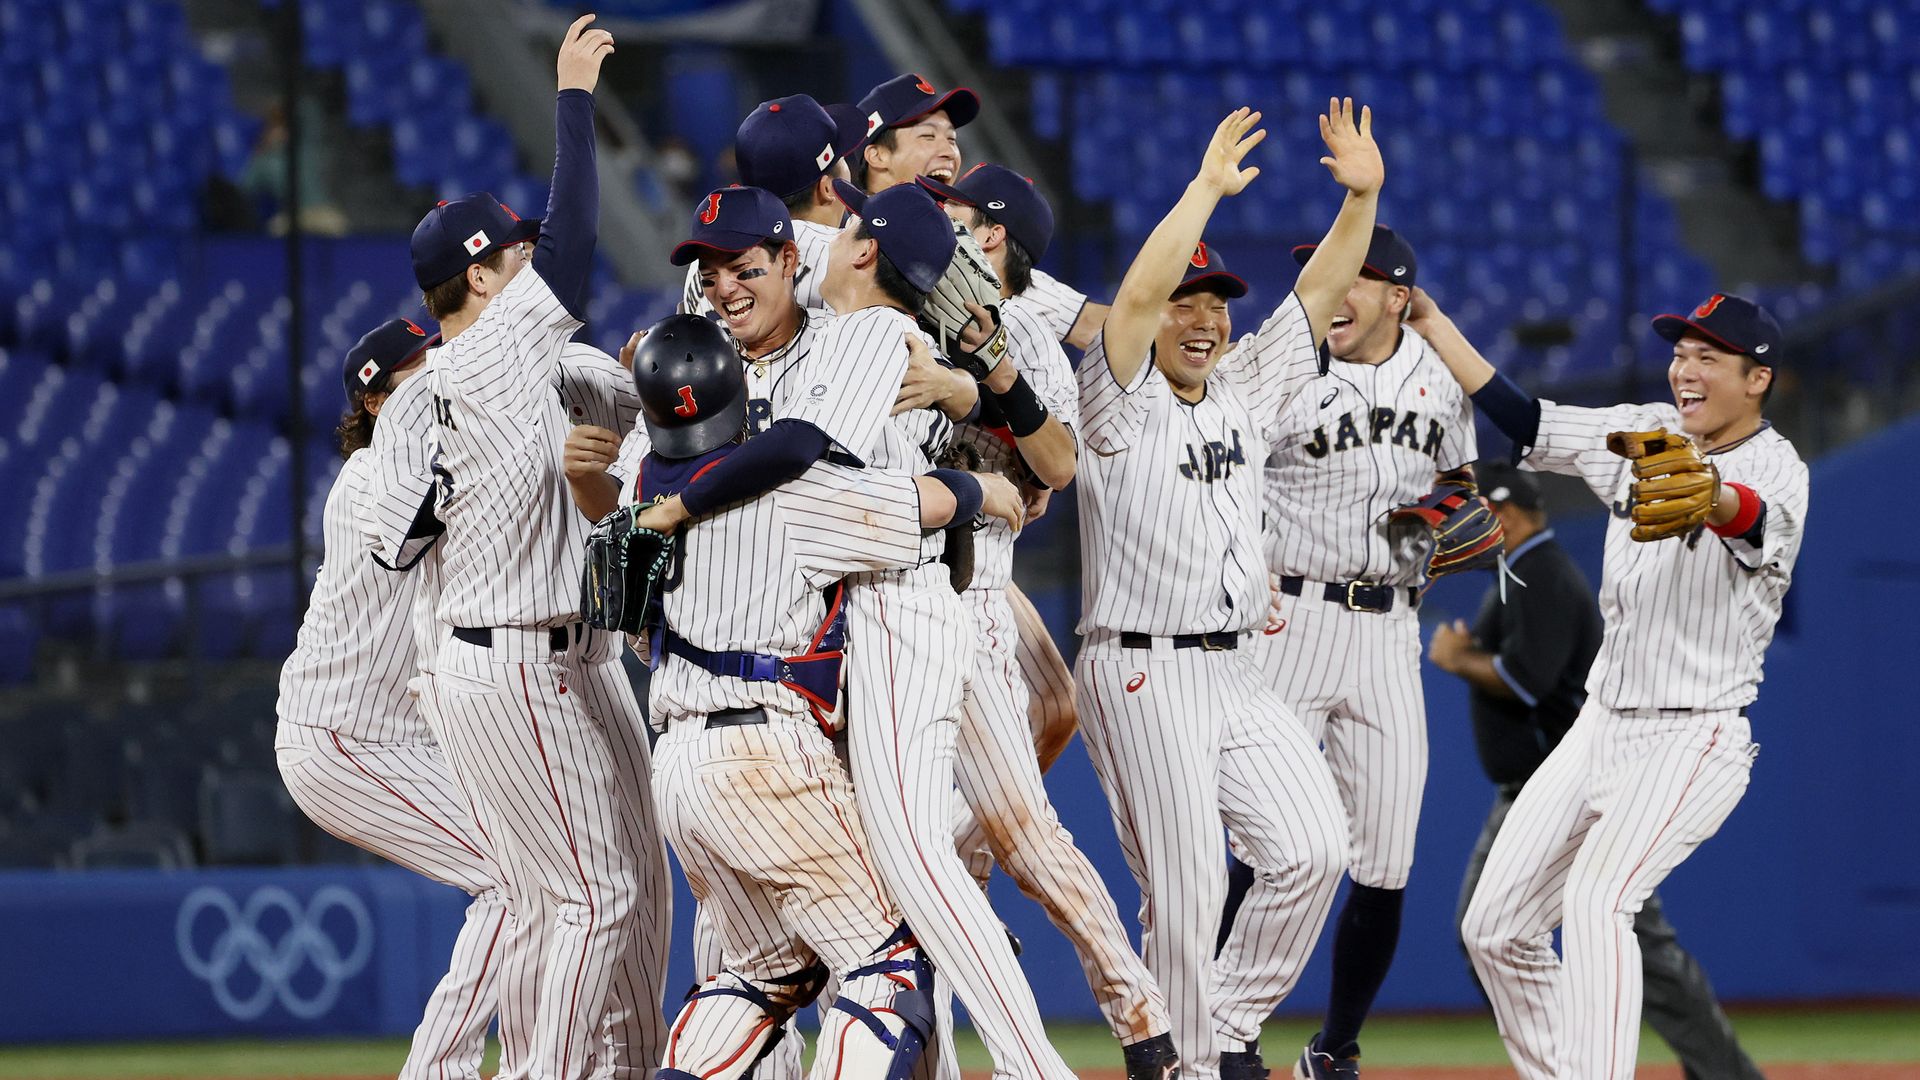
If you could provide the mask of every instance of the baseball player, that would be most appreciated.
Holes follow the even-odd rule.
[[[735,157],[743,186],[765,190],[780,199],[789,217],[798,263],[792,276],[793,293],[802,309],[823,308],[820,292],[829,247],[846,211],[833,192],[832,180],[850,178],[845,157],[861,143],[865,125],[852,105],[823,106],[804,93],[761,103],[742,121],[736,132]],[[702,314],[712,313],[698,264],[689,264],[680,311]]]
[[[1524,467],[1577,475],[1612,508],[1600,585],[1603,639],[1586,683],[1587,700],[1570,730],[1521,791],[1493,845],[1461,930],[1521,1077],[1628,1077],[1634,1073],[1642,1006],[1642,966],[1632,920],[1657,885],[1725,820],[1744,792],[1756,751],[1747,717],[1802,538],[1808,495],[1808,471],[1789,442],[1762,417],[1782,345],[1773,316],[1744,298],[1717,293],[1685,315],[1658,315],[1652,326],[1674,346],[1668,376],[1674,402],[1587,409],[1532,398],[1487,363],[1430,299],[1416,292],[1412,320],[1486,415],[1512,439]],[[1554,928],[1562,929],[1564,960],[1551,947]]]
[[[1501,521],[1514,577],[1525,582],[1525,588],[1489,586],[1471,630],[1462,620],[1436,627],[1428,652],[1436,667],[1462,678],[1469,684],[1475,743],[1482,766],[1498,788],[1464,878],[1455,925],[1462,921],[1493,842],[1525,781],[1572,726],[1585,699],[1584,686],[1602,637],[1602,616],[1587,578],[1557,542],[1533,476],[1500,461],[1482,463],[1475,469],[1486,498]],[[1690,1080],[1712,1077],[1761,1080],[1761,1073],[1741,1046],[1698,961],[1681,946],[1655,891],[1634,918],[1633,929],[1641,951],[1646,1022],[1670,1045]]]
[[[1186,1070],[1206,1080],[1264,1077],[1257,1046],[1259,1025],[1292,986],[1318,934],[1346,858],[1345,830],[1329,766],[1241,648],[1264,620],[1268,597],[1262,535],[1262,468],[1297,395],[1320,394],[1320,345],[1364,259],[1384,171],[1365,110],[1356,125],[1352,101],[1332,102],[1319,124],[1330,155],[1321,159],[1348,193],[1337,217],[1286,299],[1257,331],[1230,350],[1227,301],[1246,287],[1199,238],[1219,199],[1242,191],[1259,171],[1240,162],[1264,137],[1258,114],[1242,107],[1221,121],[1185,194],[1147,239],[1124,278],[1103,329],[1079,368],[1083,454],[1079,486],[1083,572],[1082,648],[1075,673],[1083,735],[1110,802],[1129,866],[1141,888],[1144,957],[1166,994]],[[1225,888],[1221,824],[1258,878],[1216,963],[1212,947]]]
[[[346,356],[345,378],[350,409],[340,426],[343,465],[323,508],[324,558],[293,652],[281,669],[275,751],[283,780],[301,811],[328,833],[472,896],[447,970],[430,996],[399,1077],[414,1080],[447,1074],[476,1078],[496,1005],[496,986],[509,935],[507,900],[499,872],[408,686],[416,668],[410,621],[421,574],[391,571],[363,553],[353,513],[355,497],[367,484],[375,456],[366,449],[390,392],[416,374],[434,338],[410,321],[395,318],[367,333]]]
[[[666,825],[693,889],[714,920],[724,962],[690,997],[675,1026],[661,1075],[674,1080],[745,1075],[789,1016],[835,974],[839,992],[824,1016],[815,1077],[905,1076],[933,1032],[932,974],[875,873],[848,777],[830,739],[844,624],[839,576],[905,568],[919,562],[921,526],[941,527],[960,509],[980,506],[989,483],[999,511],[1018,516],[1018,496],[1010,482],[949,472],[914,478],[821,464],[770,494],[722,509],[681,532],[676,567],[662,594],[661,656],[651,688],[653,721],[664,729],[655,760]],[[748,403],[743,368],[728,338],[706,319],[680,314],[650,328],[633,364],[645,408],[648,453],[621,499],[649,501],[673,494],[701,469],[739,448]],[[755,587],[738,587],[744,565],[754,566]]]
[[[434,474],[441,480],[435,508],[445,531],[438,619],[444,628],[431,687],[446,752],[516,890],[516,913],[525,918],[543,913],[531,894],[544,894],[547,930],[535,1002],[533,1076],[582,1076],[608,1000],[643,1031],[657,1025],[668,899],[663,845],[654,822],[637,702],[616,657],[622,642],[577,621],[578,579],[587,528],[568,501],[559,463],[569,415],[551,389],[567,340],[582,323],[561,297],[577,296],[590,265],[598,197],[593,163],[592,90],[612,37],[586,27],[590,16],[570,26],[559,58],[558,149],[548,216],[543,223],[514,220],[489,196],[471,196],[436,207],[416,227],[412,242],[415,274],[446,337],[430,373],[436,409]],[[617,1071],[651,1069],[660,1044],[611,1048]],[[544,265],[526,274],[525,242],[537,235]]]
[[[1255,640],[1254,657],[1268,683],[1325,749],[1348,819],[1351,889],[1336,920],[1326,1021],[1295,1064],[1297,1080],[1321,1080],[1357,1072],[1359,1029],[1391,963],[1397,941],[1427,766],[1426,720],[1419,671],[1421,647],[1417,608],[1432,546],[1425,528],[1405,525],[1391,513],[1443,485],[1472,490],[1471,463],[1477,455],[1471,405],[1423,338],[1402,324],[1417,272],[1414,250],[1385,225],[1375,225],[1363,265],[1331,319],[1325,345],[1332,359],[1325,379],[1287,405],[1265,473],[1266,559],[1275,587],[1267,624]],[[1293,250],[1303,265],[1317,248],[1309,243]]]
[[[961,722],[956,769],[964,802],[961,849],[977,880],[984,880],[992,861],[971,858],[982,842],[1025,893],[1042,903],[1055,925],[1073,942],[1110,1028],[1123,1046],[1130,1075],[1157,1077],[1178,1067],[1163,996],[1131,944],[1107,889],[1058,817],[1046,795],[1029,725],[1027,693],[1015,653],[1014,618],[1007,598],[1012,579],[1015,533],[1000,522],[977,532],[966,599],[976,622],[975,667]],[[978,454],[982,468],[1003,473],[1041,491],[1062,488],[1074,479],[1077,390],[1070,364],[1036,308],[1023,298],[1033,262],[1044,255],[1053,235],[1052,209],[1028,179],[997,165],[980,165],[953,186],[925,176],[919,180],[979,242],[1001,283],[1000,317],[1010,342],[1003,359],[982,379],[983,415],[959,428],[959,438]]]
[[[899,573],[855,575],[847,579],[848,632],[845,703],[853,777],[881,876],[940,972],[950,979],[1004,1075],[1066,1076],[1066,1066],[1045,1039],[1036,1004],[993,913],[953,848],[950,807],[959,714],[970,674],[973,628],[940,560],[946,534],[928,536],[919,567]],[[860,221],[835,238],[823,294],[837,314],[795,377],[801,398],[794,411],[638,520],[642,526],[671,529],[687,518],[765,491],[832,452],[870,467],[925,472],[950,436],[950,422],[935,410],[914,409],[889,422],[909,359],[903,341],[927,345],[913,318],[954,257],[955,237],[948,218],[918,185],[901,184],[870,197],[843,183],[836,188]]]

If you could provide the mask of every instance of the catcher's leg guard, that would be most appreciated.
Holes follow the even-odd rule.
[[[800,1008],[814,1000],[824,986],[828,972],[822,963],[777,980],[753,981],[731,971],[723,971],[692,989],[670,1033],[662,1065],[655,1073],[656,1080],[743,1080],[782,1038],[786,1021]]]
[[[814,1075],[849,1080],[906,1080],[933,1037],[935,1026],[934,971],[905,924],[872,953],[868,962],[843,973],[838,997],[824,1017]]]

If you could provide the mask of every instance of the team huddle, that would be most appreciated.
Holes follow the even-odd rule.
[[[1054,213],[1029,179],[991,163],[964,170],[958,134],[982,109],[977,95],[903,74],[846,107],[795,95],[760,104],[737,128],[740,184],[703,195],[669,261],[688,273],[682,312],[633,334],[617,358],[571,339],[586,317],[598,211],[592,92],[613,38],[586,17],[569,28],[558,58],[557,152],[546,217],[524,220],[484,193],[439,204],[413,232],[412,267],[438,334],[398,319],[371,330],[345,358],[344,466],[324,506],[325,560],[280,690],[280,769],[301,809],[331,833],[474,896],[401,1075],[478,1077],[487,1028],[498,1018],[502,1077],[798,1078],[797,1012],[818,1008],[815,1078],[956,1078],[950,1009],[957,994],[1002,1076],[1070,1077],[984,887],[997,864],[1071,940],[1130,1080],[1265,1078],[1259,1026],[1294,987],[1347,875],[1325,1025],[1292,1065],[1299,1080],[1358,1075],[1359,1033],[1396,946],[1428,761],[1418,605],[1432,575],[1496,566],[1502,535],[1475,486],[1475,408],[1512,439],[1525,468],[1579,475],[1613,510],[1600,593],[1606,628],[1578,720],[1515,801],[1463,916],[1462,935],[1522,1077],[1626,1077],[1634,1070],[1642,989],[1631,921],[1661,879],[1719,827],[1743,793],[1754,752],[1746,718],[1802,535],[1808,471],[1761,415],[1781,343],[1771,316],[1734,295],[1655,322],[1673,346],[1673,403],[1587,410],[1536,399],[1490,367],[1418,284],[1413,245],[1374,219],[1386,173],[1366,108],[1331,100],[1318,125],[1340,206],[1282,302],[1236,340],[1228,303],[1249,291],[1202,236],[1217,205],[1255,182],[1261,114],[1242,108],[1219,122],[1184,193],[1136,253],[1108,307],[1035,269],[1054,239]],[[1018,534],[1073,483],[1082,549],[1081,647],[1071,673],[1012,577]],[[1138,953],[1112,897],[1049,803],[1041,774],[1079,730],[1142,896]],[[662,1012],[672,922],[668,842],[691,886],[698,983],[669,1023]],[[631,596],[610,579],[639,536],[657,541]],[[653,668],[644,711],[619,661],[631,647]],[[1252,882],[1227,915],[1229,848]]]

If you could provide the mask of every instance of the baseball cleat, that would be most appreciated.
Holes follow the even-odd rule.
[[[1127,1080],[1177,1080],[1181,1070],[1180,1062],[1170,1034],[1164,1033],[1123,1047]]]
[[[1339,1054],[1326,1052],[1319,1048],[1319,1037],[1317,1033],[1303,1050],[1294,1067],[1294,1080],[1357,1080],[1359,1073],[1358,1061],[1359,1051],[1357,1043],[1349,1042],[1346,1046],[1338,1048]]]

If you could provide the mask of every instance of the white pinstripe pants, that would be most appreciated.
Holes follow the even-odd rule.
[[[278,726],[275,744],[279,772],[297,806],[318,826],[337,837],[431,879],[460,889],[473,897],[454,945],[449,967],[428,998],[399,1080],[451,1077],[479,1080],[486,1033],[496,1011],[496,983],[512,934],[501,876],[438,747],[430,743],[365,743],[325,729],[284,723]]]
[[[444,748],[515,886],[515,912],[546,923],[545,956],[504,973],[502,991],[532,1005],[534,1036],[527,1055],[529,1075],[540,1080],[572,1080],[585,1075],[593,1057],[602,1059],[597,1075],[641,1077],[656,1069],[666,1031],[660,1000],[672,914],[664,848],[655,819],[647,751],[637,703],[609,636],[596,633],[593,645],[555,654],[523,644],[515,634],[497,631],[492,650],[448,637],[440,651],[432,684]]]
[[[1308,582],[1305,596],[1276,594],[1265,632],[1255,634],[1255,656],[1267,684],[1288,704],[1315,744],[1322,744],[1349,821],[1350,875],[1356,883],[1384,889],[1404,889],[1409,879],[1428,766],[1428,736],[1420,670],[1422,647],[1416,610],[1400,604],[1387,613],[1356,612],[1325,600],[1316,583]],[[1396,600],[1405,600],[1406,589],[1400,588]]]
[[[1096,632],[1086,640],[1075,666],[1082,734],[1111,805],[1123,851],[1142,893],[1142,950],[1147,964],[1166,996],[1185,1077],[1217,1079],[1220,1053],[1258,1039],[1259,1025],[1292,988],[1321,931],[1347,857],[1343,816],[1328,765],[1281,700],[1263,685],[1249,658],[1239,651],[1179,650],[1157,637],[1151,650],[1123,649],[1112,632]],[[1255,883],[1216,962],[1213,952],[1227,883],[1222,824],[1230,832],[1235,852],[1256,871]]]
[[[885,884],[943,980],[954,988],[995,1060],[996,1076],[1066,1078],[1073,1074],[1046,1039],[1038,1007],[999,922],[955,849],[952,805],[960,715],[974,655],[972,618],[951,588],[945,566],[937,563],[876,581],[849,581],[845,684],[850,762],[858,801]]]
[[[1613,713],[1590,699],[1570,731],[1521,790],[1491,850],[1462,926],[1463,938],[1490,999],[1511,1058],[1523,1080],[1616,1080],[1634,1075],[1642,1001],[1642,962],[1632,924],[1644,901],[1667,875],[1724,822],[1745,791],[1755,753],[1747,720],[1735,711],[1629,715]],[[1563,926],[1564,962],[1552,949],[1552,930]]]
[[[1170,1030],[1165,998],[1132,945],[1105,884],[1060,820],[1047,795],[1037,761],[1028,714],[1028,691],[1017,665],[1014,614],[1002,590],[982,591],[964,594],[977,626],[972,682],[965,701],[958,741],[957,778],[969,817],[961,822],[963,835],[979,829],[997,861],[1027,896],[1041,904],[1056,927],[1073,943],[1101,1011],[1116,1038],[1125,1046]]]

